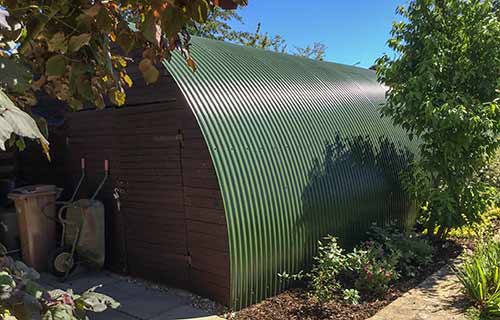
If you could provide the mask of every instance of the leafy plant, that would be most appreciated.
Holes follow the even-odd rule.
[[[107,103],[120,106],[126,102],[126,89],[132,86],[133,82],[127,71],[127,66],[133,58],[139,56],[139,70],[145,82],[151,84],[159,79],[160,73],[156,67],[163,59],[170,60],[172,52],[177,51],[185,57],[187,66],[195,70],[196,64],[190,53],[190,36],[186,29],[189,25],[206,23],[209,14],[214,8],[233,9],[245,4],[246,0],[194,0],[186,1],[174,0],[140,1],[118,0],[113,1],[73,0],[41,1],[23,0],[0,0],[0,89],[5,90],[17,107],[27,111],[36,103],[36,92],[42,91],[51,97],[66,102],[72,109],[80,109],[86,103],[103,109]]]
[[[498,149],[496,153],[492,156],[489,162],[480,172],[480,177],[483,182],[489,185],[493,186],[498,190],[500,190],[500,149]],[[494,197],[494,201],[496,206],[500,207],[500,192],[497,192]]]
[[[315,264],[309,275],[311,288],[314,296],[315,296],[321,301],[327,301],[332,299],[340,289],[341,287],[337,279],[340,272],[344,270],[347,259],[342,248],[339,246],[336,237],[329,236],[319,243],[318,254],[314,259],[315,260]]]
[[[404,18],[393,24],[392,37],[387,43],[396,53],[393,58],[386,55],[377,60],[377,73],[379,81],[388,87],[387,102],[382,108],[383,115],[391,118],[395,124],[403,127],[411,138],[418,138],[420,142],[420,159],[415,163],[413,174],[407,178],[408,191],[417,199],[422,214],[421,218],[431,235],[441,238],[445,237],[450,228],[464,225],[469,221],[477,221],[490,203],[495,191],[478,176],[499,145],[500,123],[500,61],[497,56],[500,51],[500,16],[498,12],[498,2],[487,0],[412,0],[407,7],[398,7],[398,13]]]
[[[496,221],[500,220],[500,209],[492,209],[483,214],[479,222],[473,222],[461,227],[452,229],[450,230],[449,235],[450,237],[468,239],[472,239],[477,241],[481,241],[484,239],[490,239],[494,236],[495,230],[494,230]]]
[[[395,268],[400,275],[406,278],[412,278],[424,267],[432,262],[432,257],[435,250],[430,243],[415,233],[402,231],[399,227],[394,224],[390,224],[382,228],[374,224],[369,231],[369,235],[371,240],[381,245],[385,256],[389,256],[394,262]]]
[[[380,243],[370,242],[364,245],[362,249],[355,249],[352,253],[348,254],[344,273],[349,281],[357,290],[365,295],[378,297],[386,292],[391,282],[398,279],[399,275],[395,269],[396,260],[394,256],[386,255]]]
[[[314,266],[310,272],[302,272],[291,275],[285,272],[278,275],[283,279],[298,281],[307,280],[313,296],[322,302],[328,301],[339,297],[348,303],[357,304],[361,301],[361,297],[370,299],[382,296],[393,282],[400,278],[401,274],[405,277],[413,277],[432,261],[433,248],[428,241],[419,237],[412,233],[404,233],[394,225],[390,225],[385,228],[378,227],[374,224],[369,234],[372,239],[356,247],[350,252],[345,252],[339,245],[335,237],[329,236],[319,242],[318,254],[314,259]]]
[[[357,305],[359,304],[361,299],[359,294],[358,290],[354,289],[346,289],[342,290],[342,293],[344,301],[345,301],[352,305]]]
[[[500,245],[492,239],[476,247],[471,256],[467,257],[463,264],[456,271],[459,280],[462,285],[467,296],[474,304],[478,309],[482,315],[500,317]]]
[[[99,287],[92,288],[79,295],[75,295],[71,289],[66,291],[60,290],[47,291],[35,281],[41,276],[33,269],[28,267],[23,263],[5,255],[6,250],[0,243],[0,319],[11,320],[29,320],[33,319],[54,320],[88,320],[87,316],[87,312],[104,312],[108,307],[117,308],[120,304],[110,297],[94,291]]]

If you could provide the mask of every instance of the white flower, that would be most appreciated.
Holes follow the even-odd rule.
[[[4,9],[0,8],[0,29],[3,28],[10,30],[11,30],[11,26],[8,23],[6,19],[9,16],[9,12]]]

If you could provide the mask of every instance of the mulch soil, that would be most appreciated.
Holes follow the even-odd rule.
[[[350,305],[340,299],[321,304],[314,298],[309,295],[307,289],[303,288],[293,289],[282,293],[277,296],[268,299],[260,303],[246,308],[236,313],[231,314],[228,318],[232,320],[309,320],[330,319],[355,320],[368,319],[384,307],[396,299],[409,290],[415,287],[429,276],[436,272],[450,261],[458,256],[462,251],[463,246],[468,244],[462,241],[450,240],[437,246],[437,250],[434,256],[435,258],[433,262],[415,278],[402,280],[394,284],[388,291],[383,299],[379,299],[372,301],[366,301],[358,305]]]

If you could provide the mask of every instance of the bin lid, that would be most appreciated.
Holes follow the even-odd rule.
[[[30,185],[32,186],[27,186],[19,188],[14,189],[8,196],[10,199],[14,199],[25,198],[32,196],[38,196],[51,195],[59,193],[61,189],[58,188],[54,185]]]

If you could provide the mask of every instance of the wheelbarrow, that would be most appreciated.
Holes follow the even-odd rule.
[[[85,177],[85,159],[81,159],[81,176],[70,200],[65,202],[60,202],[61,206],[58,211],[57,217],[58,221],[62,226],[61,245],[52,253],[49,263],[51,272],[65,281],[78,264],[84,264],[95,269],[99,269],[103,267],[105,259],[105,212],[103,203],[95,199],[105,183],[109,175],[109,164],[108,160],[104,160],[104,176],[94,193],[90,199],[82,199],[75,201],[76,197]]]

